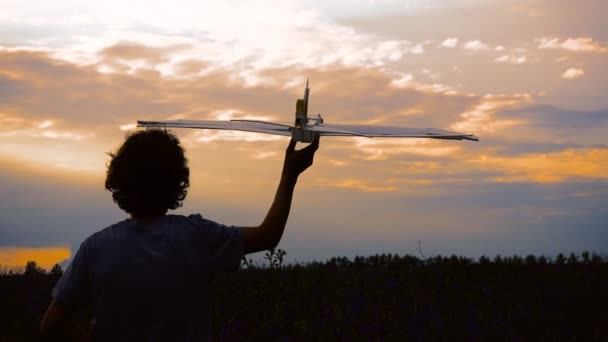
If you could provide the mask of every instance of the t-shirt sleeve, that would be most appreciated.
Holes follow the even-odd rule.
[[[203,238],[207,243],[209,251],[209,263],[211,274],[216,273],[234,271],[239,268],[243,254],[243,235],[241,229],[237,227],[227,226],[204,218],[197,214],[189,217],[200,225],[200,233],[203,234]]]
[[[68,267],[53,289],[51,293],[54,299],[61,303],[77,306],[83,306],[89,303],[90,297],[90,291],[88,278],[89,260],[89,249],[88,245],[89,239],[86,239],[80,246],[73,259]]]

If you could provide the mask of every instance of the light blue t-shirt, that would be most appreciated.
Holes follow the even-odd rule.
[[[66,271],[52,291],[53,298],[60,303],[78,306],[93,304],[94,322],[92,333],[94,340],[113,341],[208,341],[210,334],[209,305],[208,293],[211,279],[216,273],[238,270],[243,252],[243,235],[239,228],[225,226],[203,218],[199,214],[187,216],[166,215],[151,223],[142,224],[130,219],[119,222],[92,235],[83,242]]]

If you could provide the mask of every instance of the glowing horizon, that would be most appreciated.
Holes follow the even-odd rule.
[[[20,267],[25,268],[27,261],[35,261],[38,266],[48,271],[56,264],[60,264],[68,260],[71,255],[70,249],[68,246],[46,247],[10,247],[4,246],[0,248],[0,267]]]

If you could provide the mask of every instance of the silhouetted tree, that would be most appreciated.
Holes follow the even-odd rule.
[[[525,263],[528,264],[536,264],[537,261],[535,256],[533,255],[527,255],[525,259]]]
[[[63,271],[59,265],[60,264],[55,264],[50,271],[50,274],[54,276],[61,276],[63,273]]]
[[[39,267],[35,261],[27,261],[24,274],[27,275],[36,275],[43,274],[45,273],[43,269]]]
[[[517,255],[513,255],[511,258],[511,263],[514,264],[521,265],[523,262],[523,258]]]
[[[354,263],[356,266],[360,266],[364,265],[365,261],[363,257],[357,255],[354,259]]]
[[[556,258],[555,262],[558,264],[564,264],[566,262],[566,258],[565,257],[562,253],[559,253]]]
[[[567,261],[568,261],[569,264],[576,264],[578,261],[578,256],[572,252],[569,256]]]
[[[582,257],[582,261],[585,263],[589,263],[590,261],[590,255],[588,251],[584,251],[584,253],[583,251],[581,255]]]

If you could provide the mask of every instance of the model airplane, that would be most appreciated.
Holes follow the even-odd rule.
[[[326,124],[320,114],[315,117],[308,117],[308,101],[310,90],[307,82],[303,99],[298,99],[296,103],[295,124],[291,125],[255,120],[246,120],[238,119],[226,121],[216,120],[184,120],[162,121],[138,121],[138,127],[175,127],[205,129],[232,130],[290,136],[298,142],[312,142],[317,135],[324,136],[346,136],[367,137],[426,138],[456,140],[471,140],[476,141],[480,139],[474,135],[432,128],[416,128],[385,126],[337,124]]]

